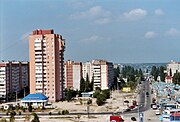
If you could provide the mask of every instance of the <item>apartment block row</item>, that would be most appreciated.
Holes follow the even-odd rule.
[[[54,33],[54,30],[34,30],[29,36],[29,62],[4,62],[0,63],[0,98],[6,99],[9,93],[18,92],[26,87],[30,87],[30,94],[34,94],[39,93],[47,96],[48,100],[54,102],[63,99],[63,94],[64,88],[72,88],[78,90],[80,89],[80,82],[81,78],[87,79],[85,78],[88,76],[90,82],[93,81],[94,83],[94,88],[99,87],[102,89],[108,89],[111,85],[113,81],[113,64],[104,60],[93,60],[85,63],[79,62],[68,61],[64,63],[65,41],[61,35]]]
[[[15,92],[20,93],[18,92],[26,87],[29,87],[29,63],[27,62],[15,62],[10,61],[6,62],[0,62],[0,96],[1,100],[6,100],[9,94]]]
[[[71,88],[75,90],[79,90],[80,88],[80,81],[82,77],[83,79],[84,77],[85,81],[87,76],[90,82],[93,82],[94,86],[94,90],[96,87],[100,87],[102,89],[107,89],[112,85],[114,76],[113,67],[113,63],[105,61],[106,60],[91,60],[93,61],[83,62],[85,63],[79,62],[69,61],[65,62],[65,88]]]

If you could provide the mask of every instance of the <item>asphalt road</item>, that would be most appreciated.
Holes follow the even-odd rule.
[[[124,114],[133,113],[137,113],[145,111],[149,109],[150,109],[151,102],[151,98],[150,85],[149,81],[141,81],[141,84],[139,84],[139,96],[138,94],[139,99],[138,104],[138,108],[135,109],[128,112],[124,112]],[[146,95],[147,92],[149,95]]]

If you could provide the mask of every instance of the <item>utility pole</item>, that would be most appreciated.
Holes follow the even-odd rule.
[[[26,96],[25,87],[24,89],[24,98]]]
[[[17,104],[17,90],[16,92],[16,106]]]
[[[89,106],[90,108],[89,104],[87,107],[87,111],[88,117],[89,119]]]

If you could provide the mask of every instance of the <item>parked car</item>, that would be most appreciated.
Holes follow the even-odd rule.
[[[155,113],[156,115],[160,115],[160,110],[156,110]]]
[[[157,105],[152,105],[152,109],[155,109],[153,110],[157,109]]]
[[[134,109],[136,107],[133,105],[128,107],[131,109]]]
[[[128,112],[132,110],[129,108],[127,108],[127,110],[126,108],[124,112]]]

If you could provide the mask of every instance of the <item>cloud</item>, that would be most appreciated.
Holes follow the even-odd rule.
[[[157,9],[156,8],[155,13],[157,16],[161,16],[165,14],[164,13],[161,9]]]
[[[95,20],[95,23],[100,24],[106,24],[111,22],[112,21],[108,18],[102,18]]]
[[[179,36],[180,34],[180,30],[174,29],[176,28],[172,28],[168,30],[165,34],[169,36]]]
[[[148,33],[147,31],[144,37],[148,39],[150,39],[154,38],[157,34],[155,32],[149,31]]]
[[[93,4],[93,1],[91,0],[80,1],[78,0],[66,0],[65,2],[68,7],[76,9],[83,8],[87,8],[88,6]]]
[[[82,12],[78,12],[71,15],[70,14],[70,19],[80,20],[81,19],[95,19],[95,22],[99,24],[103,24],[102,23],[104,24],[110,22],[108,18],[109,16],[110,18],[111,12],[104,9],[100,6],[95,6],[89,9],[89,10]]]
[[[146,16],[147,15],[147,11],[140,8],[136,9],[134,9],[128,12],[126,12],[123,14],[126,19],[131,20],[137,20],[142,18]]]
[[[103,38],[97,35],[93,35],[87,38],[82,39],[81,42],[90,43],[92,43],[97,42],[102,40]]]

